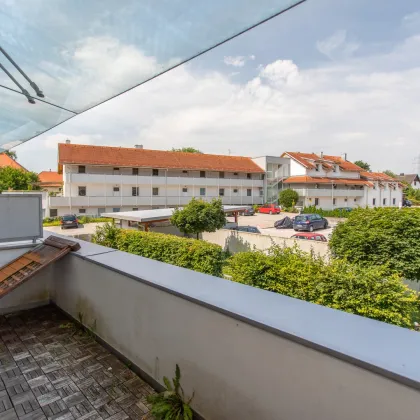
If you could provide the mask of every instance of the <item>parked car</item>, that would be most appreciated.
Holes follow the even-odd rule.
[[[412,202],[410,200],[406,199],[404,199],[403,202],[403,207],[410,207],[412,206]]]
[[[238,226],[235,230],[242,232],[255,233],[261,233],[260,231],[257,227],[251,226]]]
[[[259,213],[272,214],[280,214],[281,210],[279,206],[274,204],[268,204],[261,206],[259,209]]]
[[[345,212],[349,212],[353,210],[353,208],[349,207],[342,207],[334,209],[340,211]]]
[[[61,218],[60,222],[61,226],[61,229],[65,229],[70,227],[74,227],[78,228],[79,224],[79,222],[76,216],[74,215],[65,215]]]
[[[247,207],[247,208],[243,210],[241,214],[244,216],[251,216],[255,214],[254,208],[252,207]]]
[[[294,239],[305,240],[311,240],[318,241],[327,242],[327,240],[325,236],[321,234],[317,233],[309,233],[303,232],[294,235],[290,237]]]
[[[326,229],[328,226],[328,221],[324,218],[317,214],[300,214],[295,217],[293,224],[293,229],[296,231],[302,231],[300,230],[312,232],[317,229]]]

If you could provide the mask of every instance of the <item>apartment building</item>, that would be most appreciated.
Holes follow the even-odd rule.
[[[282,188],[291,188],[299,193],[299,200],[298,205],[305,206],[313,205],[325,209],[331,209],[343,207],[375,207],[398,206],[402,203],[403,189],[401,183],[385,174],[379,173],[366,172],[361,168],[347,160],[347,156],[335,156],[311,153],[285,152],[281,157],[290,159],[290,176],[283,181]]]
[[[186,205],[194,196],[208,201],[214,198],[220,198],[225,205],[263,204],[264,200],[265,171],[250,158],[246,157],[186,153],[144,149],[141,145],[130,148],[111,147],[71,144],[58,144],[58,165],[63,177],[63,192],[61,196],[49,197],[48,212],[50,216],[59,216],[66,213],[85,214],[94,214],[152,208],[160,208]]]
[[[408,174],[400,173],[400,175],[396,177],[396,179],[402,182],[404,182],[411,186],[414,189],[420,189],[420,176],[417,174]]]

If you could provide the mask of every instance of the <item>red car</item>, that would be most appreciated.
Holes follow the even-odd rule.
[[[318,241],[327,242],[327,240],[324,235],[318,233],[314,233],[306,232],[308,233],[302,232],[292,236],[290,237],[294,239],[307,240],[311,240]]]
[[[279,206],[274,204],[268,204],[261,206],[259,209],[259,213],[272,214],[280,214],[281,210]]]

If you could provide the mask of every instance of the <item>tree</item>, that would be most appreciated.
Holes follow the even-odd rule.
[[[7,150],[9,151],[4,151],[3,153],[8,156],[14,160],[17,160],[17,155],[15,151],[13,151]]]
[[[287,189],[282,191],[279,193],[279,203],[284,207],[291,207],[295,205],[299,198],[299,196],[297,192],[291,189]]]
[[[222,228],[226,223],[226,217],[223,210],[222,201],[219,199],[213,199],[210,203],[193,198],[184,208],[175,210],[171,219],[171,223],[177,227],[182,232],[186,234],[196,234],[198,239],[201,232],[214,232],[217,230]]]
[[[370,165],[368,163],[361,160],[358,160],[354,162],[354,164],[360,167],[366,171],[371,171]]]
[[[172,151],[175,152],[193,153],[201,154],[203,153],[199,150],[192,147],[183,147],[181,148],[172,148]]]
[[[333,231],[329,244],[334,257],[345,258],[350,262],[370,266],[383,266],[390,272],[395,272],[410,280],[420,280],[420,209],[378,208],[374,209],[354,209],[349,215],[347,221],[339,223]]]
[[[377,266],[364,266],[337,259],[326,260],[321,257],[301,251],[298,247],[292,248],[282,247],[275,245],[267,251],[253,251],[237,253],[228,260],[224,272],[234,281],[321,305],[412,329],[416,314],[420,308],[419,301],[419,294],[405,285],[398,274],[388,272],[385,267]]]
[[[383,173],[393,178],[396,178],[397,176],[393,171],[386,169],[388,170],[384,170]]]
[[[33,185],[38,182],[39,182],[38,175],[33,172],[27,172],[20,169],[9,167],[2,167],[0,170],[0,191],[9,189],[14,190],[27,190],[38,189]]]

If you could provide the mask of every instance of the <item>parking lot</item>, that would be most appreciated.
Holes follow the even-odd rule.
[[[274,229],[274,222],[283,218],[287,216],[291,218],[297,215],[293,213],[283,213],[283,212],[279,215],[274,215],[264,214],[258,213],[252,216],[239,216],[238,221],[238,225],[243,226],[255,226],[260,230],[262,234],[287,238],[289,238],[296,233],[293,229]],[[328,240],[331,233],[334,227],[337,223],[337,220],[333,219],[334,220],[328,219],[329,223],[329,228],[316,230],[316,231],[325,236]],[[233,218],[229,217],[228,220],[233,222]]]

